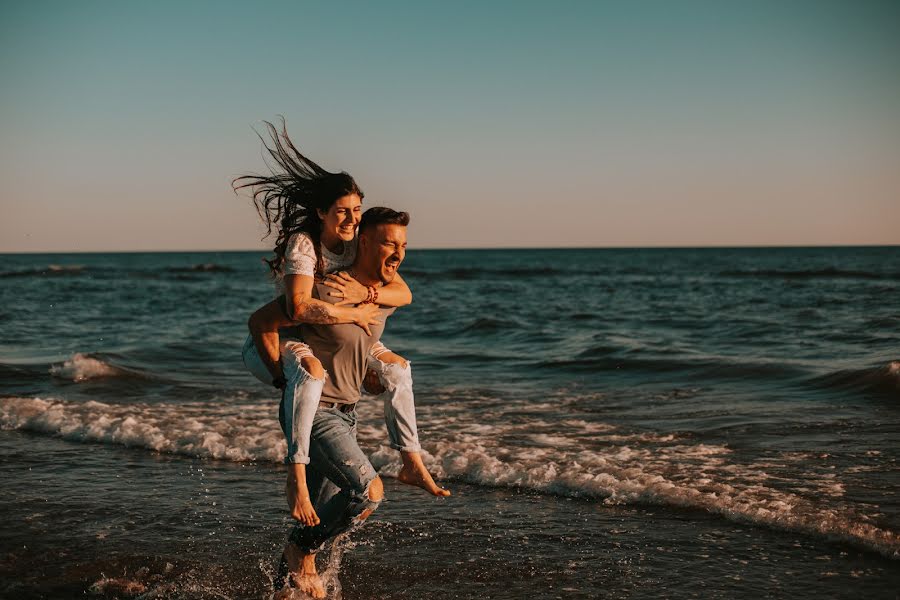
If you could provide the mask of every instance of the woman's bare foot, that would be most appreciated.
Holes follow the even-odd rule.
[[[307,526],[316,526],[320,521],[312,504],[309,495],[306,482],[305,471],[305,465],[301,464],[292,464],[288,466],[288,476],[286,484],[286,494],[288,506],[292,517]]]
[[[284,552],[288,565],[290,579],[293,587],[317,599],[326,597],[325,586],[315,567],[315,554],[303,554],[294,544],[288,544]]]
[[[418,452],[404,452],[401,452],[403,464],[397,478],[401,482],[421,488],[436,496],[444,497],[452,495],[450,491],[440,487],[435,483],[431,475],[428,471]]]

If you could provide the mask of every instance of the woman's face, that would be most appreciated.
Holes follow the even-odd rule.
[[[352,240],[361,217],[361,198],[355,194],[350,194],[337,199],[327,212],[318,210],[318,215],[323,220],[322,241],[327,245],[331,242],[335,242],[339,240],[347,242]]]

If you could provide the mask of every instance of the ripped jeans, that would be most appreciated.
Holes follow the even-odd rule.
[[[306,479],[311,501],[320,519],[320,524],[311,527],[296,522],[288,539],[306,554],[317,552],[327,540],[342,533],[362,520],[364,511],[373,512],[381,502],[369,498],[369,488],[378,474],[358,445],[356,438],[357,419],[355,410],[345,414],[336,408],[319,408],[312,423],[310,450],[310,462],[306,470]]]
[[[281,343],[281,362],[287,384],[283,394],[279,417],[288,446],[284,462],[310,464],[310,433],[325,381],[313,378],[301,365],[302,358],[313,355],[308,345],[298,340],[283,339]],[[385,390],[379,397],[384,407],[384,417],[391,448],[402,451],[418,452],[421,448],[418,438],[410,363],[404,365],[383,362],[377,358],[389,350],[379,342],[374,346],[368,360],[368,367],[376,372]],[[247,336],[242,353],[244,363],[253,376],[270,386],[272,377],[261,360],[251,336]]]

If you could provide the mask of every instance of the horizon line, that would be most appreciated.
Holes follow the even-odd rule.
[[[510,250],[515,251],[538,250],[546,251],[571,250],[689,250],[712,249],[801,249],[846,248],[900,248],[900,242],[890,244],[779,244],[711,245],[693,246],[689,245],[671,246],[662,245],[658,246],[506,246],[480,247],[435,247],[411,248],[406,251],[479,251]],[[97,254],[161,254],[242,253],[271,252],[271,250],[259,249],[168,249],[164,250],[104,250],[42,251],[0,252],[0,255],[74,255]]]

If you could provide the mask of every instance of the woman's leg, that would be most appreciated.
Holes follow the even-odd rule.
[[[383,402],[385,422],[389,437],[391,447],[397,450],[408,452],[419,452],[421,448],[418,438],[412,380],[410,363],[378,342],[373,347],[368,360],[368,368],[375,372],[384,389],[380,396]]]
[[[279,420],[287,442],[287,455],[284,462],[288,465],[288,476],[286,484],[286,497],[291,516],[306,525],[316,525],[319,519],[314,508],[307,485],[306,466],[309,462],[310,434],[324,383],[324,370],[307,345],[295,340],[286,340],[282,343],[281,354],[286,381],[279,410]]]
[[[398,481],[421,488],[436,496],[449,496],[450,492],[437,485],[421,458],[421,448],[418,437],[410,362],[378,343],[373,346],[368,363],[369,368],[375,372],[384,390],[380,395],[383,401],[385,421],[389,436],[391,447],[400,451],[403,465],[398,475]]]

